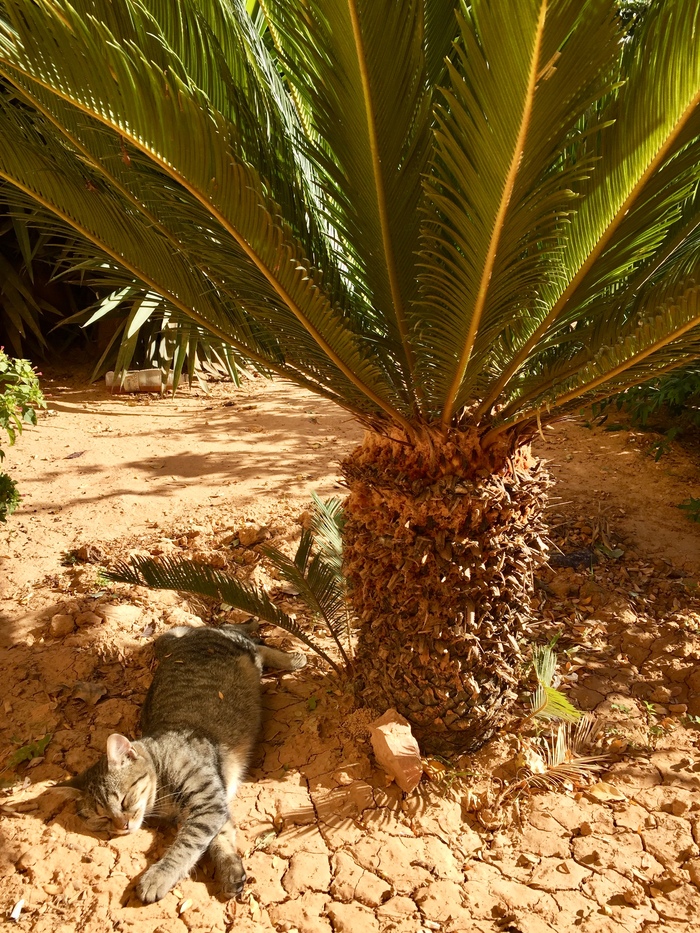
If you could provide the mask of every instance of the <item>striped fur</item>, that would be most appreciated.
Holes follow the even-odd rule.
[[[174,842],[162,858],[144,873],[135,887],[142,902],[149,903],[165,896],[179,880],[188,875],[205,851],[212,857],[225,897],[239,893],[245,881],[245,871],[235,847],[235,829],[229,814],[229,804],[241,779],[259,731],[261,715],[260,678],[263,664],[291,671],[305,665],[304,654],[289,654],[258,645],[239,626],[224,626],[218,629],[177,627],[160,637],[154,645],[159,663],[141,713],[142,739],[133,742],[118,734],[109,736],[106,755],[91,768],[60,786],[81,797],[78,811],[92,829],[120,834],[136,831],[146,819],[177,819],[180,824]]]

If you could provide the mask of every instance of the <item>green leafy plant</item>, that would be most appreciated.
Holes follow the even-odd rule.
[[[73,229],[89,250],[163,298],[183,316],[264,370],[338,403],[367,429],[367,437],[342,465],[349,492],[342,540],[349,600],[360,624],[355,669],[364,702],[403,712],[426,750],[451,753],[475,748],[493,734],[517,682],[535,569],[543,560],[547,476],[528,448],[539,424],[571,406],[594,401],[687,365],[700,354],[700,55],[700,5],[694,0],[653,0],[646,14],[612,0],[262,0],[70,0],[0,0],[0,73],[22,106],[0,96],[0,177]]]
[[[597,403],[594,407],[594,414],[604,414],[607,408],[613,405],[629,414],[634,425],[644,428],[654,427],[663,431],[663,437],[652,444],[651,451],[657,461],[668,451],[676,438],[691,429],[700,427],[700,365],[691,364],[661,378],[648,381],[642,385],[630,388],[613,398]]]
[[[14,444],[25,423],[36,424],[36,408],[46,407],[36,372],[29,361],[10,358],[0,347],[0,427],[8,436],[10,445]],[[16,484],[6,473],[0,471],[0,522],[5,522],[18,506],[21,498],[18,492]],[[0,446],[0,463],[6,455]]]
[[[332,526],[341,522],[342,514],[335,499],[326,504],[315,498],[315,521],[321,529],[321,548],[313,554],[315,539],[311,531],[304,528],[294,558],[290,558],[274,546],[260,546],[260,550],[277,570],[281,578],[292,586],[317,620],[325,624],[346,666],[350,667],[350,625],[338,552],[334,550],[334,543],[339,541],[337,531],[332,531]],[[292,634],[319,655],[340,674],[342,670],[290,615],[277,606],[261,587],[246,583],[204,564],[186,560],[139,558],[133,558],[130,564],[119,562],[104,575],[108,580],[159,589],[170,589],[212,598],[276,626]]]
[[[10,358],[0,347],[0,427],[8,436],[11,445],[15,443],[16,438],[26,423],[37,425],[36,410],[46,405],[41,391],[37,374],[31,363],[26,360]],[[0,448],[0,460],[4,459],[4,452]]]
[[[0,523],[6,522],[8,516],[12,514],[19,506],[21,499],[16,484],[8,474],[0,471]]]
[[[54,734],[50,733],[38,739],[29,742],[21,746],[10,755],[6,763],[5,767],[10,770],[15,768],[18,764],[43,756],[46,749]]]
[[[700,498],[689,497],[686,501],[680,504],[678,508],[684,511],[690,521],[700,522]]]

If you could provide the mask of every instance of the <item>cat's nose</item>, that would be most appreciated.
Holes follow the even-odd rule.
[[[124,832],[128,831],[129,827],[129,820],[125,817],[112,817],[112,824],[115,830],[119,832]]]

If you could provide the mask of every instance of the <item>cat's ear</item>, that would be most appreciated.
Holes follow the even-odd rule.
[[[107,738],[106,751],[107,761],[109,769],[117,769],[122,767],[132,760],[136,759],[138,755],[131,742],[124,736],[120,734],[112,734]]]
[[[76,798],[82,795],[84,787],[83,774],[79,775],[54,785],[49,789],[66,798]]]

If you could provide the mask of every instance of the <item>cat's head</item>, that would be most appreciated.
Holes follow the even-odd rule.
[[[127,738],[119,734],[112,734],[107,738],[106,754],[94,765],[75,777],[56,785],[56,789],[67,795],[78,798],[77,812],[86,822],[89,828],[96,832],[109,832],[113,834],[124,834],[136,831],[142,825],[144,818],[152,808],[156,793],[156,775],[152,760],[143,748],[130,742]]]

